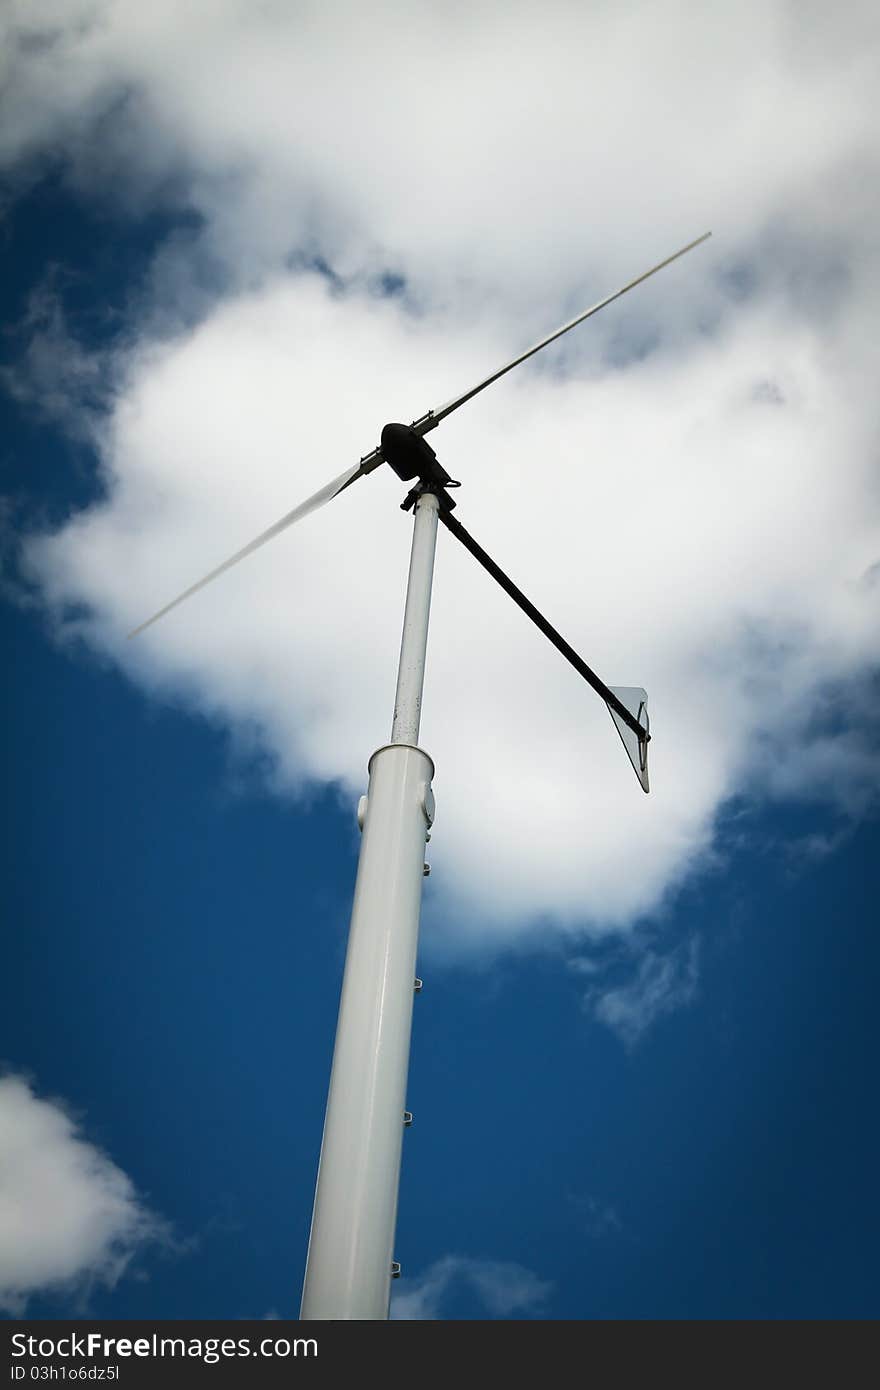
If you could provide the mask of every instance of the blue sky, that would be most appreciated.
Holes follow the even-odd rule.
[[[354,810],[370,751],[388,735],[409,528],[391,477],[278,543],[279,557],[225,580],[204,606],[132,652],[123,631],[374,443],[384,418],[419,415],[579,308],[713,223],[713,252],[518,383],[461,412],[437,452],[462,487],[460,517],[611,683],[645,682],[652,705],[654,791],[643,799],[600,703],[441,534],[423,735],[438,764],[438,814],[425,907],[397,1246],[401,1317],[876,1317],[878,1124],[872,1102],[876,963],[876,463],[863,351],[876,264],[858,229],[859,198],[828,199],[874,157],[857,119],[864,66],[860,7],[834,53],[790,44],[783,6],[739,121],[721,131],[741,178],[694,189],[687,146],[678,179],[688,225],[663,214],[665,194],[641,169],[649,230],[632,228],[633,194],[624,179],[582,251],[537,207],[487,255],[485,225],[448,96],[430,132],[448,214],[439,231],[397,200],[403,93],[389,80],[377,172],[389,194],[378,207],[331,124],[298,109],[299,131],[276,149],[266,133],[290,96],[271,63],[272,44],[334,78],[354,61],[347,40],[312,19],[199,7],[218,69],[254,41],[228,114],[186,74],[186,32],[159,16],[139,39],[131,6],[110,4],[91,50],[71,31],[19,46],[5,147],[2,415],[7,826],[3,852],[8,951],[0,1029],[5,1241],[0,1293],[13,1316],[292,1317],[298,1305],[357,849]],[[848,121],[784,181],[785,140],[756,145],[746,118],[770,101],[788,138],[802,128],[810,63],[816,124],[843,81],[853,95]],[[472,21],[474,45],[504,36],[512,69],[495,90],[503,106],[528,43],[483,6]],[[537,110],[533,139],[575,143],[578,109]],[[600,6],[578,37],[613,56],[627,35]],[[497,143],[497,197],[514,196],[519,148]],[[642,113],[633,107],[611,129],[624,164]],[[583,205],[542,169],[536,175],[576,221]],[[558,458],[566,508],[546,485],[546,457]],[[653,94],[675,91],[675,62],[665,54]],[[749,11],[732,40],[745,46],[766,21]],[[418,6],[408,42],[420,47],[434,23]],[[693,34],[692,68],[721,35]],[[468,101],[468,71],[449,63]],[[585,162],[605,158],[583,134]]]

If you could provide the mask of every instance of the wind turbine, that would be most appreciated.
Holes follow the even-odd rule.
[[[459,486],[444,469],[424,437],[452,413],[524,361],[707,239],[707,232],[553,332],[459,396],[407,424],[391,423],[383,428],[379,445],[128,634],[134,637],[241,560],[387,462],[402,481],[414,483],[401,508],[414,511],[414,527],[391,737],[370,759],[368,792],[359,801],[357,816],[362,835],[300,1315],[306,1319],[383,1319],[388,1317],[391,1280],[401,1272],[393,1256],[403,1130],[413,1118],[404,1108],[414,993],[422,988],[415,969],[425,845],[434,822],[433,761],[418,745],[434,558],[438,520],[463,544],[606,703],[643,791],[649,792],[647,751],[650,738],[645,689],[607,686],[451,514],[455,505],[448,489]]]

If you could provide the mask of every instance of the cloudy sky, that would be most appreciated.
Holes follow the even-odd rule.
[[[862,1113],[870,959],[869,865],[876,856],[876,711],[880,538],[873,327],[880,298],[878,223],[880,24],[869,4],[543,4],[337,4],[27,0],[0,16],[2,71],[4,616],[15,678],[6,685],[11,826],[5,868],[15,964],[4,1032],[0,1220],[11,1231],[0,1287],[8,1311],[97,1308],[111,1315],[289,1316],[296,1309],[357,845],[353,814],[370,751],[388,738],[410,528],[397,478],[383,468],[136,640],[128,629],[376,444],[384,421],[421,416],[572,315],[711,227],[713,238],[459,411],[431,440],[460,489],[458,516],[606,680],[649,690],[652,794],[642,796],[601,703],[447,534],[440,535],[421,741],[436,761],[437,818],[422,928],[426,993],[417,1006],[411,1109],[428,1118],[408,1135],[401,1209],[401,1316],[798,1316],[864,1312],[869,1198],[827,1133],[848,1131],[866,1184],[874,1133]]]

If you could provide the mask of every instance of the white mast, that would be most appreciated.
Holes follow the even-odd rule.
[[[417,501],[391,742],[374,753],[369,764],[369,790],[357,811],[363,830],[300,1315],[308,1319],[385,1319],[388,1315],[405,1104],[425,842],[433,819],[432,760],[416,746],[419,730],[438,512],[438,498],[427,492]]]

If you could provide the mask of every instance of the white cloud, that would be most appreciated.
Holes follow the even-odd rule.
[[[30,570],[51,605],[87,604],[93,616],[69,624],[160,696],[181,698],[226,724],[256,730],[276,758],[279,787],[335,779],[355,799],[369,752],[388,735],[408,539],[394,478],[383,469],[132,645],[123,632],[378,441],[380,424],[436,406],[540,332],[712,223],[717,238],[570,337],[550,369],[520,369],[431,437],[450,473],[463,479],[459,517],[608,682],[647,686],[653,726],[651,798],[641,796],[602,706],[447,535],[441,535],[422,737],[437,763],[438,821],[431,848],[444,942],[508,940],[543,916],[566,930],[619,928],[652,911],[711,852],[717,808],[734,792],[819,797],[861,814],[872,784],[852,736],[831,738],[810,723],[827,690],[857,686],[876,657],[877,586],[864,581],[880,557],[880,503],[873,478],[879,412],[871,367],[878,293],[875,9],[853,4],[836,11],[783,5],[498,5],[370,7],[224,3],[53,5],[43,0],[8,12],[32,34],[14,67],[4,157],[20,170],[47,148],[65,155],[77,187],[143,207],[168,198],[201,214],[201,231],[167,245],[113,367],[109,417],[97,428],[108,499],[29,548]],[[392,300],[371,293],[371,275],[402,271],[407,294]],[[318,252],[343,276],[335,285],[302,264]],[[207,256],[217,272],[209,298],[196,283]],[[46,15],[56,36],[34,42]]]
[[[37,416],[62,427],[72,437],[83,435],[86,443],[90,442],[91,432],[90,406],[101,407],[106,393],[105,365],[97,354],[83,348],[68,327],[62,298],[50,272],[30,297],[24,320],[18,327],[20,336],[25,345],[20,359],[0,368],[0,384],[9,394]]]
[[[7,7],[5,44],[11,87],[0,149],[9,160],[53,144],[71,153],[78,182],[90,188],[109,175],[151,195],[183,172],[187,198],[208,217],[212,244],[246,273],[311,243],[345,268],[384,263],[391,250],[407,273],[475,284],[503,281],[513,295],[573,291],[572,266],[580,276],[596,263],[628,266],[643,253],[647,226],[660,246],[715,213],[732,239],[752,234],[757,218],[784,212],[866,148],[877,64],[878,23],[875,6],[844,2],[832,16],[821,6],[744,3],[733,8],[688,3],[504,4],[493,2],[439,7],[427,0],[385,0],[374,6],[205,0],[182,7],[166,0],[145,7],[132,0],[22,0]],[[95,145],[89,123],[113,105]]]
[[[419,1277],[392,1293],[391,1318],[398,1320],[434,1320],[440,1317],[451,1295],[464,1287],[490,1317],[499,1318],[539,1313],[552,1291],[552,1284],[539,1278],[532,1272],[516,1263],[453,1255],[448,1255],[435,1262]]]
[[[609,1203],[593,1196],[572,1194],[569,1199],[583,1229],[590,1238],[598,1240],[610,1237],[619,1238],[624,1232],[624,1225],[616,1209]]]
[[[647,947],[638,957],[632,977],[625,983],[612,986],[594,985],[586,992],[585,1005],[595,1018],[609,1027],[629,1049],[633,1048],[657,1020],[692,1002],[697,993],[699,974],[699,942],[695,937],[679,944],[665,955]],[[580,966],[576,958],[570,963],[576,970]]]
[[[21,1316],[30,1297],[45,1291],[72,1293],[98,1283],[113,1287],[145,1243],[166,1238],[166,1225],[146,1209],[125,1172],[81,1134],[80,1127],[58,1102],[37,1098],[28,1082],[19,1075],[0,1076],[0,1308],[14,1316]]]

